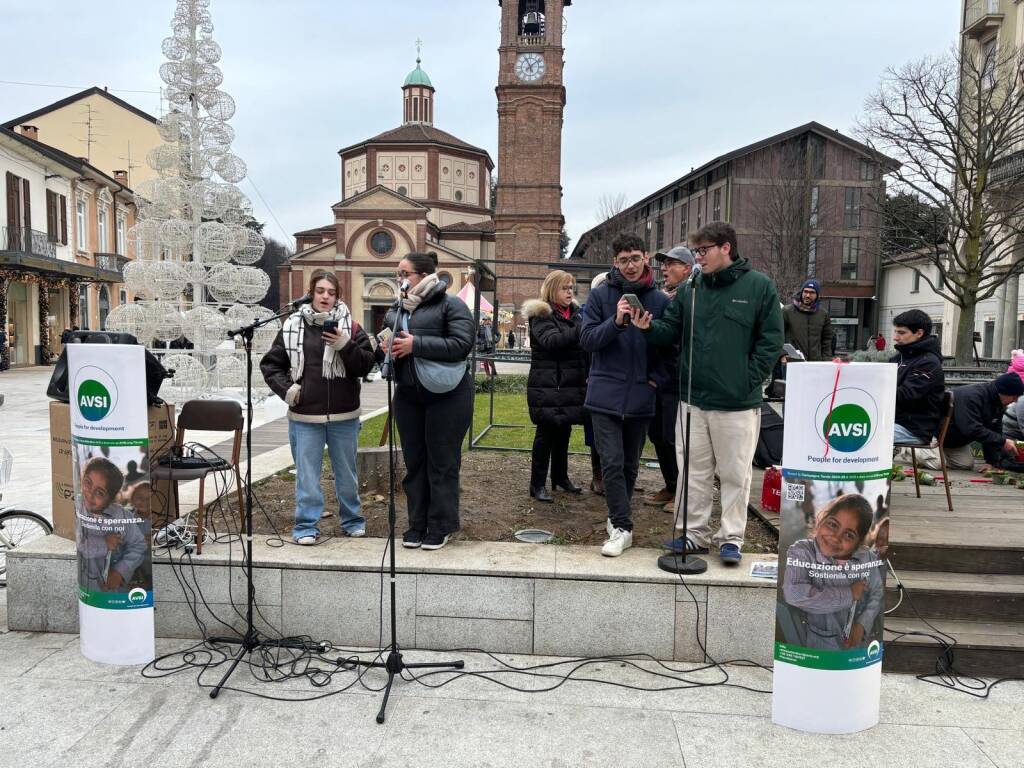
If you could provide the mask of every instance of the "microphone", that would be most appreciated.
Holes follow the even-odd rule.
[[[301,306],[312,303],[313,297],[309,294],[307,294],[302,297],[290,303],[291,309],[299,309]]]

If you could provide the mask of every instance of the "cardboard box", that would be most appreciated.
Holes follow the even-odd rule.
[[[52,507],[54,534],[75,541],[74,485],[72,467],[70,425],[70,406],[65,403],[50,401],[51,462],[52,476]],[[150,406],[148,410],[149,424],[150,462],[163,453],[168,451],[173,443],[175,416],[175,405],[168,403],[158,406]],[[151,517],[154,522],[164,519],[171,501],[169,481],[164,480],[153,484],[154,491],[151,503]]]

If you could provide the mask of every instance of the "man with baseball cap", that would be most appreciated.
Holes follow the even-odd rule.
[[[666,350],[665,358],[671,383],[659,389],[656,401],[656,412],[649,425],[648,436],[654,446],[665,485],[659,492],[645,496],[645,503],[652,506],[661,506],[665,512],[673,513],[678,474],[675,445],[675,424],[679,401],[678,376],[678,363],[679,347],[678,343]],[[684,245],[677,245],[669,250],[655,254],[655,260],[660,264],[663,277],[662,291],[672,300],[678,288],[690,278],[695,261],[692,252]]]

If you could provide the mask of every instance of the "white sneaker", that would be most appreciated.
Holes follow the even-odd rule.
[[[316,536],[304,536],[295,538],[295,542],[300,545],[305,546],[311,546],[316,544],[317,540]]]
[[[602,555],[610,557],[616,557],[622,554],[624,550],[631,547],[633,538],[632,532],[616,528],[611,531],[609,539],[603,546],[601,551]]]

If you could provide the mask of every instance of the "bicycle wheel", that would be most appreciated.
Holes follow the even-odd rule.
[[[32,541],[52,533],[53,529],[51,524],[43,517],[35,513],[25,510],[7,510],[0,513],[0,583],[6,583],[7,551],[25,545]]]

